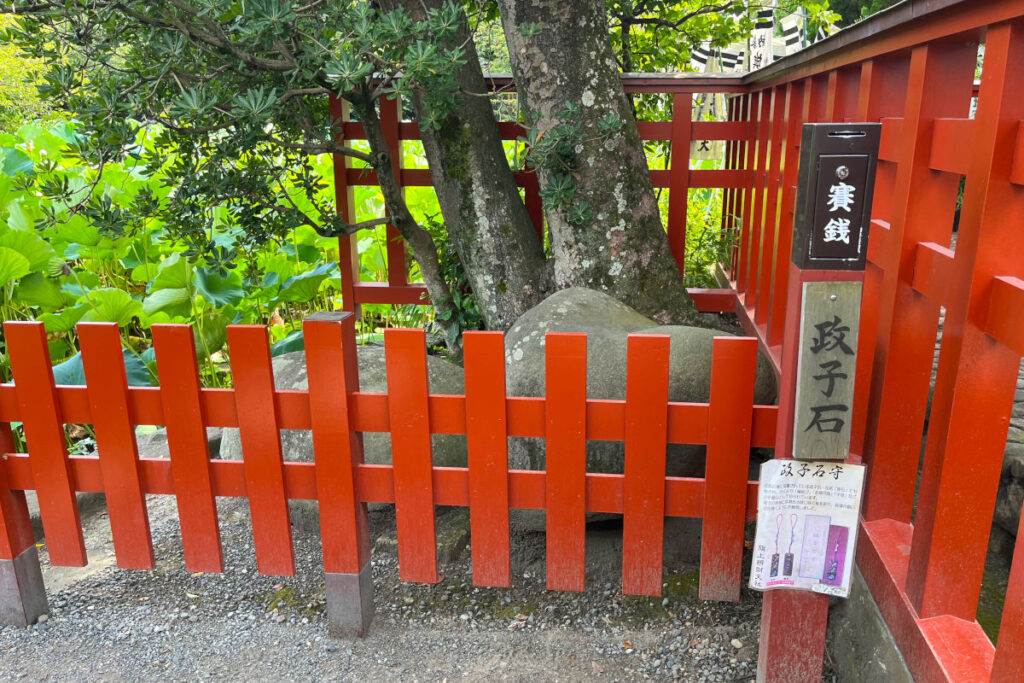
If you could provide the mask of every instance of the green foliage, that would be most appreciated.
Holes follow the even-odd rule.
[[[238,260],[251,269],[265,245],[280,242],[301,226],[336,235],[348,226],[334,212],[319,154],[355,151],[336,144],[327,98],[330,93],[371,108],[380,97],[422,90],[430,114],[420,125],[434,127],[447,115],[459,93],[454,71],[465,62],[465,48],[452,41],[460,22],[460,5],[450,1],[417,22],[405,10],[383,11],[362,0],[298,3],[287,0],[196,0],[170,3],[112,0],[72,0],[56,11],[50,4],[16,1],[8,5],[19,20],[0,38],[45,65],[40,92],[80,120],[74,152],[87,167],[102,168],[134,161],[134,173],[164,179],[122,201],[117,193],[87,193],[84,199],[58,177],[47,192],[50,197],[83,204],[75,211],[110,238],[135,234],[154,221],[184,247],[183,255],[223,274]],[[229,227],[233,230],[230,247],[217,237]],[[17,157],[3,159],[5,167],[25,162]],[[364,162],[372,160],[365,152],[353,153]],[[311,284],[295,296],[309,296]]]
[[[36,318],[46,325],[53,356],[66,370],[75,369],[77,345],[74,325],[81,321],[111,321],[120,327],[130,374],[140,361],[146,367],[145,382],[152,380],[153,359],[140,360],[151,353],[148,330],[153,323],[192,323],[207,382],[223,383],[227,324],[233,323],[270,323],[273,342],[288,338],[308,312],[333,307],[337,288],[337,243],[303,225],[260,249],[247,249],[244,268],[209,267],[186,248],[160,218],[118,220],[128,207],[164,199],[171,190],[166,168],[153,168],[134,158],[104,164],[102,172],[77,153],[87,145],[72,125],[62,122],[45,127],[29,123],[13,135],[0,135],[0,158],[18,162],[0,166],[0,312],[5,320]],[[213,236],[219,250],[236,251],[244,235],[226,212],[222,229]],[[316,158],[310,162],[323,169],[331,160]],[[322,190],[329,199],[331,187]]]
[[[43,67],[41,60],[28,58],[20,51],[16,45],[0,41],[0,133],[11,132],[28,120],[46,117],[50,108],[39,98],[36,88]],[[0,32],[12,21],[6,16],[0,14]]]
[[[527,163],[535,169],[543,169],[549,172],[548,179],[540,189],[540,196],[547,211],[561,212],[569,223],[576,226],[585,225],[593,219],[593,212],[585,201],[576,201],[576,173],[580,167],[576,149],[586,141],[585,132],[578,118],[579,106],[569,101],[555,117],[565,121],[543,132],[534,125],[528,127],[526,136],[519,139],[523,147],[525,157],[523,164]],[[599,119],[594,139],[603,140],[617,135],[626,124],[616,114],[611,113]]]
[[[830,0],[831,9],[841,16],[839,25],[845,27],[895,4],[901,0]]]
[[[228,323],[270,323],[274,354],[302,347],[298,322],[310,310],[335,307],[337,288],[337,242],[322,236],[349,228],[334,212],[330,152],[349,154],[360,165],[374,163],[364,143],[338,148],[328,109],[328,94],[369,106],[379,98],[421,89],[427,100],[426,128],[440,124],[459,95],[453,72],[465,60],[465,46],[450,43],[458,24],[458,4],[449,3],[419,23],[403,11],[385,12],[361,0],[298,4],[289,0],[189,0],[171,3],[103,0],[71,0],[54,12],[43,4],[17,1],[8,6],[26,15],[0,39],[0,50],[20,50],[12,60],[0,51],[0,117],[8,84],[36,75],[19,59],[40,67],[41,92],[55,104],[74,114],[77,123],[28,124],[0,137],[0,307],[5,319],[35,318],[45,322],[55,360],[73,360],[78,348],[73,326],[80,320],[109,320],[120,325],[126,353],[152,367],[148,328],[162,322],[192,322],[207,382],[221,383],[226,360],[225,329]],[[611,0],[612,28],[620,51],[628,44],[634,69],[663,70],[685,64],[695,43],[728,44],[750,29],[750,19],[743,2],[718,13],[700,12],[671,27],[702,3]],[[531,145],[530,165],[552,171],[542,192],[545,204],[579,226],[593,219],[587,206],[575,201],[575,148],[585,134],[573,120],[570,102],[561,127],[541,133],[532,128],[518,146]],[[406,204],[433,234],[453,300],[454,336],[483,324],[458,259],[440,222],[436,197],[430,189],[409,188]],[[714,210],[690,206],[688,282],[699,285],[720,243]],[[374,340],[389,325],[423,326],[431,322],[429,306],[366,306],[359,327],[362,340]],[[474,32],[486,70],[507,71],[511,68],[493,3],[481,2]],[[361,277],[368,280],[387,279],[386,229],[382,226],[358,233]],[[356,188],[357,221],[383,216],[383,205],[376,190]],[[516,96],[507,92],[494,99],[505,120],[520,116]],[[669,119],[667,98],[637,108],[646,119]],[[625,122],[608,115],[591,134],[617,136]],[[406,167],[425,167],[422,155],[406,146]],[[657,18],[664,21],[630,21],[625,32],[615,14],[636,19]],[[20,123],[37,115],[18,109],[11,117]],[[18,79],[8,79],[4,67],[16,61]],[[517,29],[528,37],[538,29],[526,23]],[[407,274],[412,282],[420,276],[413,262]]]
[[[713,272],[717,264],[728,261],[732,247],[736,241],[736,230],[726,222],[726,230],[723,234],[722,213],[722,191],[709,189],[690,190],[687,210],[686,261],[685,283],[687,287],[702,288],[720,287]]]
[[[469,288],[469,280],[453,246],[447,238],[447,233],[442,222],[432,218],[425,223],[438,247],[440,267],[445,280],[449,285],[452,296],[452,307],[436,314],[440,318],[453,323],[449,328],[447,341],[450,348],[457,343],[461,347],[462,333],[468,330],[477,330],[485,328],[483,317]]]

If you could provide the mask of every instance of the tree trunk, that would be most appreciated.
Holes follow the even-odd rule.
[[[571,143],[557,163],[542,164],[538,169],[555,262],[554,275],[557,287],[583,286],[604,291],[661,322],[693,323],[699,320],[671,253],[654,194],[639,132],[622,84],[610,43],[603,0],[498,0],[518,91],[542,142],[545,136],[563,136]],[[562,201],[552,200],[561,184]],[[566,136],[565,125],[579,128]]]
[[[348,98],[365,129],[373,158],[373,166],[376,172],[382,195],[392,223],[410,247],[419,265],[426,289],[437,312],[453,311],[453,302],[449,287],[441,271],[437,249],[432,237],[413,217],[402,196],[400,187],[394,174],[389,150],[381,125],[375,102],[363,97],[349,95]],[[454,318],[438,315],[435,320],[444,333],[450,350],[455,357],[461,357],[461,346],[459,342],[452,342],[448,333]]]
[[[466,62],[456,74],[462,93],[455,103],[451,115],[435,130],[421,126],[420,131],[434,186],[449,235],[462,262],[480,310],[489,329],[507,330],[517,318],[542,300],[551,290],[550,275],[541,244],[520,196],[506,158],[476,51],[464,17],[451,45],[464,45]],[[443,0],[386,0],[382,4],[388,9],[401,5],[417,20],[425,19],[427,10],[442,7]],[[421,92],[413,101],[419,122],[427,120]]]

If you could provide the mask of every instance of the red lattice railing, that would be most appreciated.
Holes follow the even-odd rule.
[[[1024,551],[1018,543],[996,648],[975,620],[1024,340],[1024,96],[1024,1],[938,1],[905,3],[745,78],[751,92],[732,101],[732,117],[755,125],[754,143],[735,148],[730,166],[753,171],[753,186],[729,191],[725,209],[742,217],[742,235],[727,271],[737,295],[736,313],[778,365],[792,340],[784,338],[798,150],[803,122],[882,122],[882,132],[861,317],[852,452],[862,456],[870,474],[856,561],[913,675],[920,681],[1024,681]],[[827,609],[823,600],[766,595],[766,615],[785,599],[789,604],[774,614],[782,622]],[[932,400],[928,400],[941,306],[945,319]],[[956,243],[951,242],[961,178],[966,178]],[[985,46],[980,88],[975,81],[980,43]],[[762,648],[774,630],[762,621]]]
[[[639,132],[644,141],[671,141],[671,160],[668,169],[651,169],[653,187],[668,189],[668,221],[666,226],[673,255],[682,270],[685,254],[688,190],[692,188],[737,188],[750,186],[752,179],[750,172],[738,167],[714,170],[690,170],[690,142],[696,140],[749,141],[753,128],[744,121],[692,121],[692,96],[696,93],[746,93],[740,76],[712,76],[684,73],[667,74],[623,75],[623,83],[627,92],[672,94],[671,120],[638,122]],[[388,273],[386,282],[360,281],[356,236],[340,236],[339,243],[343,307],[353,311],[358,303],[421,304],[429,302],[424,285],[406,281],[406,247],[396,229],[388,226]],[[403,142],[420,139],[418,123],[400,120],[401,102],[382,98],[380,118],[400,187],[432,186],[429,170],[425,168],[401,168]],[[377,186],[376,173],[371,168],[349,168],[349,157],[339,154],[333,159],[337,210],[346,222],[355,222],[352,189],[356,186]],[[524,202],[539,235],[544,229],[543,212],[536,173],[521,171],[514,174],[519,185],[524,189]],[[734,299],[728,292],[696,289],[691,292],[698,309],[708,311],[729,311]],[[340,140],[366,140],[363,124],[346,120],[341,100],[334,98],[331,103],[332,116],[340,123]],[[520,123],[504,121],[498,123],[501,140],[516,140],[527,133]],[[510,92],[515,87],[510,77],[488,76],[487,81],[492,91]]]

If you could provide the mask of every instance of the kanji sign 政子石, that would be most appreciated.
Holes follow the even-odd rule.
[[[793,457],[800,460],[840,460],[848,457],[850,438],[850,414],[852,405],[861,291],[860,282],[807,282],[803,288],[803,311],[799,341],[798,379],[796,388]]]

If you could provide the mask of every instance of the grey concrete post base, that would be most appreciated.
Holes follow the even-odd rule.
[[[358,574],[334,573],[325,573],[328,632],[331,637],[348,639],[362,637],[366,634],[374,615],[374,605],[372,571],[369,561]]]
[[[41,615],[48,613],[49,609],[36,547],[32,545],[13,560],[0,559],[0,624],[24,627],[35,623]]]

